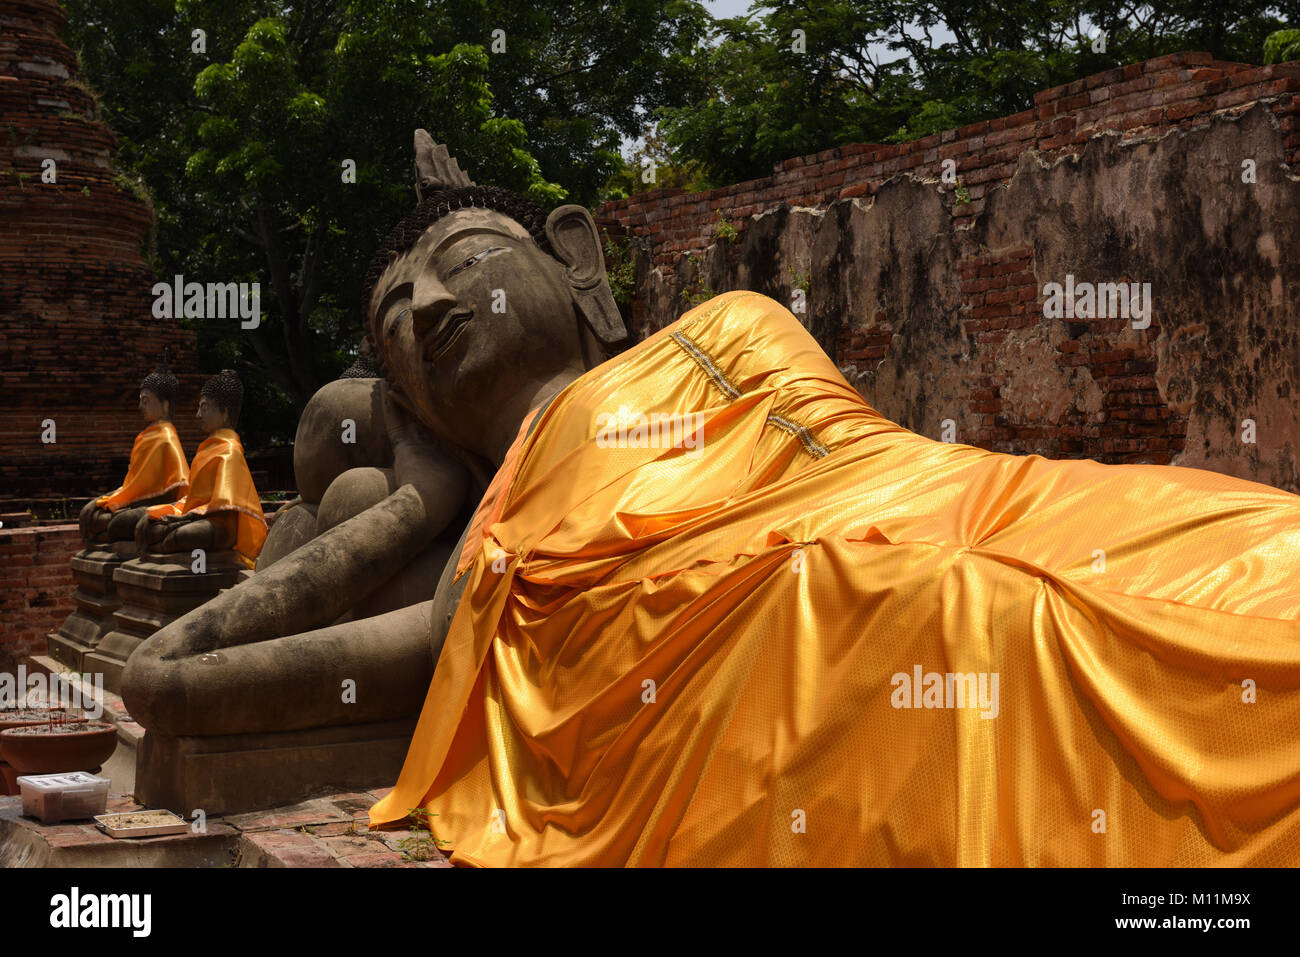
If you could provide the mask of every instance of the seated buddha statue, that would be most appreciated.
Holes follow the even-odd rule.
[[[79,521],[82,537],[88,542],[130,541],[146,506],[168,502],[184,495],[188,487],[189,470],[177,431],[171,420],[179,384],[168,368],[166,354],[157,367],[141,381],[138,398],[139,411],[147,424],[134,440],[127,473],[120,487],[88,502],[81,511]]]
[[[1147,866],[1292,862],[1300,839],[1300,588],[1300,495],[1202,470],[999,454],[918,435],[876,413],[788,309],[758,292],[724,292],[614,357],[596,358],[621,337],[593,220],[578,206],[545,212],[495,189],[440,184],[388,238],[367,276],[367,319],[387,382],[381,391],[397,490],[152,636],[126,666],[125,704],[152,736],[241,735],[381,720],[424,702],[395,789],[370,810],[371,826],[395,825],[423,807],[435,837],[463,864]],[[333,624],[354,598],[416,555],[459,507],[451,460],[491,476],[429,602],[361,621]],[[339,680],[355,682],[356,699],[340,702]]]
[[[198,448],[189,469],[190,481],[188,493],[178,501],[149,507],[135,528],[135,539],[142,552],[190,554],[195,548],[214,553],[233,549],[242,565],[252,568],[266,536],[266,523],[236,427],[243,400],[243,386],[234,370],[224,370],[203,384],[196,416],[207,436]]]

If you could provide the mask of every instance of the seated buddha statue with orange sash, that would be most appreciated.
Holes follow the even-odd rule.
[[[87,541],[106,542],[130,540],[146,506],[173,501],[188,490],[189,470],[177,431],[171,420],[179,385],[177,380],[167,367],[165,355],[163,360],[141,383],[139,391],[139,410],[147,424],[134,440],[127,473],[120,488],[89,501],[80,513],[79,521],[82,537]]]
[[[194,548],[214,553],[233,549],[242,565],[252,568],[268,532],[258,493],[244,457],[243,446],[235,429],[243,399],[243,386],[234,370],[224,370],[203,384],[197,415],[207,436],[199,447],[190,466],[190,484],[188,494],[177,502],[150,507],[136,528],[136,540],[142,551],[157,553],[190,553]]]

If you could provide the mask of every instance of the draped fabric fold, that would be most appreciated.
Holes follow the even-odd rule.
[[[546,407],[499,477],[461,557],[466,583],[396,788],[370,812],[376,827],[426,806],[434,833],[458,862],[481,865],[1300,865],[1300,495],[1201,470],[1018,457],[927,439],[883,418],[856,393],[789,311],[758,293],[721,295],[571,384]],[[696,422],[693,444],[663,423]]]
[[[96,499],[96,506],[113,511],[117,511],[135,502],[176,490],[182,495],[188,487],[189,470],[177,431],[170,421],[160,420],[150,424],[137,435],[134,441],[127,473],[123,483],[118,489]]]
[[[267,536],[267,525],[256,488],[244,457],[244,450],[237,433],[231,429],[217,429],[200,444],[190,468],[190,487],[187,496],[177,502],[153,506],[147,510],[150,518],[188,515],[208,517],[225,513],[232,515],[236,523],[236,543],[234,548],[244,566],[253,567]]]

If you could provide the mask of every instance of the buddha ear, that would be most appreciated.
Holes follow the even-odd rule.
[[[590,213],[582,206],[570,204],[558,207],[546,218],[545,231],[551,247],[558,259],[566,265],[565,276],[571,287],[576,305],[589,328],[603,346],[613,345],[625,339],[628,334],[609,287],[598,230]]]

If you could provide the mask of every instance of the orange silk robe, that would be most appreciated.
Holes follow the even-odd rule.
[[[267,525],[238,434],[232,429],[217,429],[200,444],[190,468],[191,483],[188,495],[178,502],[150,507],[147,514],[152,518],[180,515],[210,516],[217,513],[230,512],[235,514],[237,525],[236,551],[242,563],[252,568],[267,536]]]
[[[759,294],[723,294],[568,386],[543,412],[520,452],[462,573],[469,575],[396,788],[370,811],[373,825],[397,821],[421,805],[456,862],[486,865],[1300,865],[1300,495],[1202,470],[1012,456],[924,438],[882,417],[848,385],[814,340],[782,306]],[[621,409],[648,417],[698,415],[705,425],[699,451],[643,442],[597,443],[600,422]]]
[[[137,435],[134,441],[127,474],[120,488],[96,499],[96,506],[116,512],[134,502],[178,489],[183,494],[188,485],[189,470],[177,431],[170,421],[160,420],[150,424]]]

